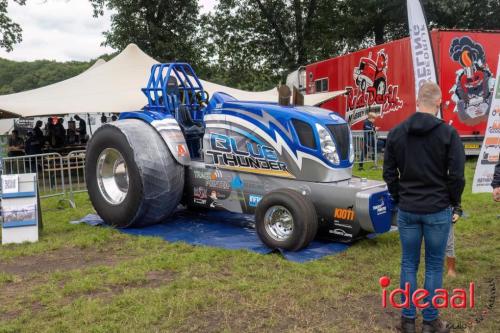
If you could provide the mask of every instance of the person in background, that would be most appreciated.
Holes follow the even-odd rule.
[[[455,278],[457,274],[456,271],[456,262],[455,247],[454,224],[462,217],[463,213],[459,202],[458,205],[453,208],[452,223],[448,237],[445,253],[446,258],[447,272],[447,276],[452,277],[450,278]]]
[[[422,239],[425,245],[425,276],[424,289],[429,293],[422,302],[430,302],[430,306],[422,310],[423,320],[422,333],[446,333],[450,331],[446,323],[440,319],[438,309],[432,305],[431,301],[435,294],[436,289],[442,288],[442,282],[445,251],[452,221],[452,207],[459,207],[465,183],[464,175],[465,153],[461,140],[456,130],[437,117],[442,101],[441,91],[437,83],[427,82],[420,87],[417,100],[418,111],[388,133],[384,160],[383,177],[390,193],[398,207],[398,226],[402,251],[400,285],[403,290],[408,283],[412,296],[417,288],[417,274],[420,260]],[[402,309],[401,332],[415,333],[416,307],[410,300],[410,307]]]
[[[54,147],[56,143],[55,134],[55,125],[52,117],[47,118],[47,122],[45,128],[45,132],[46,140],[52,148],[53,147]]]
[[[20,156],[24,155],[24,142],[23,140],[20,136],[19,138],[19,134],[18,130],[14,129],[11,133],[11,135],[8,140],[8,156],[11,157]]]
[[[84,144],[85,143],[86,143],[87,132],[86,127],[86,121],[77,115],[75,115],[75,121],[76,119],[79,123],[78,131],[79,135],[80,142]]]
[[[499,155],[499,160],[496,165],[495,168],[493,179],[491,185],[493,188],[493,197],[494,201],[499,202],[500,202],[500,157]]]
[[[25,143],[25,151],[26,155],[32,155],[41,154],[42,152],[43,138],[43,134],[41,137],[37,137],[31,130],[27,134],[27,139]]]
[[[369,112],[366,120],[364,121],[363,126],[364,135],[363,148],[361,155],[361,158],[359,166],[359,170],[363,170],[363,162],[370,152],[372,160],[376,159],[375,158],[375,151],[376,147],[375,143],[376,139],[376,132],[378,129],[378,127],[375,127],[375,121],[377,116],[375,112]]]
[[[111,117],[111,121],[113,122],[117,120],[118,119],[116,115],[114,115]]]
[[[36,139],[40,141],[41,146],[43,146],[44,140],[44,135],[42,129],[41,130],[43,123],[40,119],[36,123],[34,128],[33,129],[33,134]]]
[[[55,147],[61,147],[65,144],[66,140],[66,131],[63,124],[64,123],[64,119],[62,118],[58,118],[57,124],[56,124],[54,129],[55,135]]]
[[[101,118],[101,123],[103,124],[107,123],[107,118],[103,112]]]

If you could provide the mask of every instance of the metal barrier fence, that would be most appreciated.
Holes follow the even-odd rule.
[[[67,172],[67,176],[69,188],[69,200],[71,205],[75,206],[74,193],[86,192],[87,190],[85,178],[85,158],[86,154],[85,150],[80,150],[78,151],[74,151],[69,153],[65,158],[66,163],[65,168]]]
[[[57,153],[52,153],[2,158],[2,174],[11,174],[36,173],[38,180],[38,188],[41,198],[60,196],[62,201],[68,201],[71,206],[75,207],[74,193],[86,191],[85,178],[85,150],[71,152],[66,156],[62,156]]]
[[[374,167],[378,167],[378,140],[376,131],[353,130],[352,133],[353,141],[353,145],[355,154],[354,163],[358,163],[360,167],[363,167],[363,164],[368,162],[373,163]]]

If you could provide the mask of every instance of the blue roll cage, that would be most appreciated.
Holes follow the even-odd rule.
[[[168,113],[175,117],[180,106],[183,106],[187,108],[195,120],[201,120],[202,116],[200,100],[208,103],[208,95],[194,71],[192,67],[187,63],[166,63],[164,64],[156,64],[152,66],[150,76],[146,87],[141,89],[148,99],[148,104],[143,108],[149,111],[164,112]],[[174,76],[177,80],[177,87],[173,88],[168,86],[169,79]],[[197,99],[197,94],[201,95]]]

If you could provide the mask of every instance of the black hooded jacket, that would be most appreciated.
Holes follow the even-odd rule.
[[[384,157],[384,165],[383,176],[388,186],[389,191],[402,210],[418,214],[426,214],[438,212],[450,206],[459,206],[465,183],[464,176],[465,153],[459,136],[453,127],[446,124],[441,120],[429,114],[417,112],[391,131],[388,136],[386,149]]]

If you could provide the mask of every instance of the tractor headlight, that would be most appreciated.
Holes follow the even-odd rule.
[[[316,129],[319,135],[320,141],[321,150],[324,157],[332,163],[335,164],[339,164],[340,162],[339,156],[335,144],[331,135],[327,129],[320,124],[316,124]]]
[[[350,140],[349,155],[349,160],[351,164],[354,163],[355,155],[352,132],[350,130],[349,133]]]

